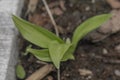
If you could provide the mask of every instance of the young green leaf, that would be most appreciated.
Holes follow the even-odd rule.
[[[66,40],[66,44],[71,44],[71,42],[70,38],[67,38]]]
[[[85,36],[86,34],[100,26],[102,24],[110,18],[112,16],[109,14],[105,14],[103,15],[96,16],[94,17],[89,19],[79,26],[75,31],[72,38],[72,44],[69,38],[68,38],[65,43],[62,39],[61,39],[51,32],[43,28],[30,23],[26,21],[15,16],[13,16],[13,20],[16,26],[21,33],[24,38],[34,44],[38,46],[44,48],[48,48],[46,49],[41,50],[35,49],[30,48],[32,47],[28,47],[26,51],[27,53],[29,52],[33,54],[34,56],[40,60],[49,62],[53,62],[53,63],[58,70],[60,66],[60,62],[63,61],[65,61],[69,59],[74,59],[74,58],[73,54],[77,44],[79,40]],[[19,72],[19,75],[17,76],[20,76],[22,72],[17,71]],[[21,68],[23,70],[20,70],[24,72],[24,70],[25,69]]]
[[[28,22],[24,20],[13,15],[13,17],[12,17],[15,24],[18,29],[24,38],[34,44],[40,47],[44,48],[48,48],[48,44],[52,41],[55,40],[60,43],[64,43],[64,41],[51,32],[41,27]]]
[[[29,52],[27,50],[28,49],[32,47],[31,43],[29,46],[27,46],[26,50],[23,54],[24,56],[28,55]]]
[[[48,49],[38,50],[40,49],[33,49],[29,47],[29,48],[26,49],[27,52],[29,52],[34,55],[37,59],[48,62],[52,62]],[[66,60],[72,59],[73,61],[74,57],[72,53],[71,54],[65,53],[61,61],[63,62],[64,61],[68,61]]]
[[[70,48],[71,44],[60,44],[54,41],[50,43],[52,44],[49,45],[49,48],[50,56],[53,62],[57,69],[59,69],[60,65],[60,63],[64,55],[69,48]]]
[[[63,57],[61,61],[74,60],[75,58],[73,54],[74,53],[70,53],[66,52]],[[68,51],[70,49],[69,47]]]
[[[34,55],[37,59],[48,62],[51,62],[52,61],[50,57],[48,49],[39,50],[37,49],[27,48],[27,52],[29,52]]]
[[[88,33],[93,30],[97,28],[108,20],[111,16],[111,14],[103,14],[101,15],[100,15],[93,17],[89,19],[84,22],[78,27],[77,28],[74,33],[72,38],[72,42],[74,45],[74,49],[79,41],[80,40]]]
[[[16,74],[19,79],[24,79],[26,75],[26,73],[22,65],[18,64],[16,68]]]

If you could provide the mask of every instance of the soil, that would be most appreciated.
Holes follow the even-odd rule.
[[[81,40],[79,43],[75,53],[74,52],[75,58],[75,60],[70,60],[61,64],[61,80],[120,80],[120,52],[116,50],[116,45],[117,47],[119,43],[120,45],[120,32],[114,34],[103,40],[99,42],[95,43],[93,43],[85,39]],[[56,13],[53,14],[54,17],[57,24],[64,29],[63,34],[61,31],[61,37],[67,38],[65,37],[71,37],[75,28],[84,21],[90,17],[96,15],[110,12],[111,8],[105,1],[106,0],[65,0],[65,2],[64,6],[66,9],[61,8],[60,5],[53,6],[51,9],[58,8],[61,10],[60,14]],[[54,32],[54,29],[47,13],[42,2],[43,1],[39,1],[37,8],[33,13],[29,13],[26,17],[25,14],[26,10],[27,10],[26,6],[28,5],[28,1],[25,1],[25,5],[23,9],[22,17],[29,21],[38,25],[42,25],[43,26],[47,29]],[[26,56],[23,56],[22,53],[23,52],[25,51],[26,45],[27,47],[30,43],[23,39],[21,39],[20,58],[21,62],[25,69],[27,74],[26,78],[27,77],[30,75],[35,71],[44,65],[45,64],[43,64],[33,56],[30,54]],[[57,74],[56,71],[53,71],[47,76],[42,80],[49,80],[48,77],[49,76],[53,77],[53,80],[57,80],[56,75]],[[58,2],[61,0],[47,0],[49,4],[54,3],[52,4],[57,4],[54,2]],[[84,70],[84,75],[80,74],[82,73],[81,70]],[[92,72],[89,74],[87,74],[87,71]],[[93,4],[92,1],[95,1]]]

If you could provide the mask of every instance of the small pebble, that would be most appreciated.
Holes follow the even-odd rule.
[[[85,69],[80,69],[78,70],[81,76],[88,76],[93,75],[92,71]]]
[[[116,70],[114,71],[115,75],[120,77],[120,70]]]
[[[105,47],[103,50],[103,54],[108,54],[108,51]]]
[[[91,75],[87,77],[86,80],[91,80],[92,76]]]
[[[120,52],[120,44],[116,46],[115,49],[119,54]]]
[[[91,10],[90,9],[90,7],[88,6],[84,9],[87,11]]]
[[[91,3],[95,3],[95,0],[91,0]]]
[[[94,57],[95,55],[95,53],[91,53],[91,56]]]
[[[63,74],[67,77],[69,77],[71,75],[69,74]]]

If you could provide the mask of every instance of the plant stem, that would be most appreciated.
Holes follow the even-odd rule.
[[[60,67],[57,72],[57,76],[58,80],[60,80]]]
[[[42,0],[44,4],[50,18],[54,27],[55,31],[57,36],[59,37],[59,34],[58,27],[54,19],[52,14],[46,1],[47,0]],[[57,69],[57,76],[58,80],[60,80],[60,69],[61,68]]]
[[[52,23],[54,26],[55,31],[57,36],[59,37],[59,34],[58,27],[54,19],[52,14],[46,1],[47,0],[42,0],[44,4],[50,18],[52,22]]]

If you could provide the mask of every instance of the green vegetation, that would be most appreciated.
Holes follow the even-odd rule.
[[[73,36],[71,42],[69,38],[65,41],[63,40],[59,37],[58,37],[53,33],[41,27],[28,22],[20,18],[13,15],[13,17],[12,17],[15,24],[18,29],[24,38],[35,45],[41,48],[43,49],[34,49],[30,47],[29,47],[25,50],[29,53],[33,54],[37,59],[48,62],[53,62],[53,63],[57,69],[60,69],[60,64],[62,61],[66,61],[70,59],[74,59],[74,54],[73,54],[76,48],[79,41],[88,33],[93,30],[97,28],[102,24],[108,20],[111,16],[111,14],[101,14],[103,15],[99,15],[91,18],[82,23],[80,26],[79,25],[75,31],[74,30]]]

